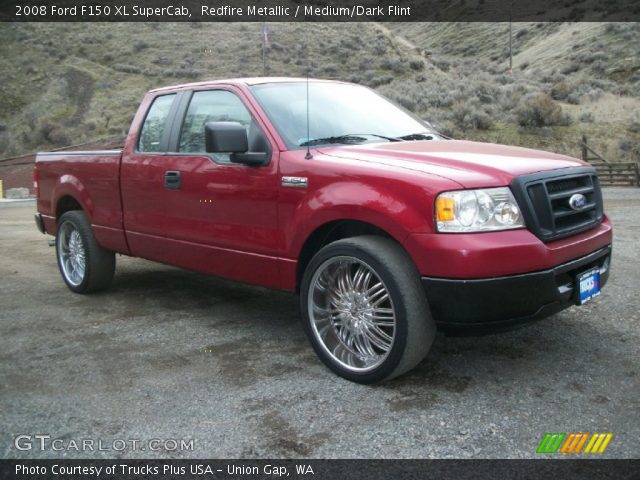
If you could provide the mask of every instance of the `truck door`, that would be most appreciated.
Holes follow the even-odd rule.
[[[269,139],[249,104],[242,100],[240,92],[223,89],[193,91],[181,102],[182,108],[177,114],[169,141],[169,152],[163,162],[165,168],[162,201],[165,209],[163,223],[167,246],[162,261],[265,286],[278,287],[277,247],[278,243],[277,216],[277,197],[278,191],[277,166],[278,152],[274,142]],[[269,164],[258,167],[231,163],[229,154],[208,154],[205,149],[204,124],[212,121],[232,121],[241,123],[247,129],[250,151],[266,151],[271,153]]]
[[[132,255],[153,259],[158,259],[157,251],[163,251],[166,232],[165,220],[166,208],[164,202],[165,190],[164,183],[164,174],[168,167],[166,159],[171,122],[179,103],[179,97],[184,94],[169,93],[145,98],[135,119],[123,153],[120,174],[124,225],[130,250]],[[141,125],[139,134],[135,129],[135,125]]]

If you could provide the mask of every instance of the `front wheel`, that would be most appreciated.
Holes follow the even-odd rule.
[[[301,307],[305,330],[317,355],[335,373],[352,381],[366,384],[391,379],[413,368],[427,355],[435,335],[435,328],[417,270],[408,255],[392,240],[374,236],[363,236],[336,241],[322,248],[312,259],[304,274],[301,287]]]
[[[115,254],[100,247],[96,241],[89,222],[83,211],[70,211],[63,214],[59,219],[56,238],[56,254],[59,268],[65,282],[70,289],[77,293],[87,293],[104,289],[109,285],[113,277],[115,269]]]

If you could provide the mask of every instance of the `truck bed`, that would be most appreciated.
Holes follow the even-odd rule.
[[[122,150],[97,150],[89,151],[42,152],[37,154],[34,178],[37,182],[39,191],[37,209],[43,215],[44,226],[47,233],[56,234],[56,216],[55,205],[61,206],[61,201],[81,202],[91,219],[96,238],[100,245],[111,250],[125,252],[127,248],[123,228],[122,207],[120,193],[120,177],[119,173]]]

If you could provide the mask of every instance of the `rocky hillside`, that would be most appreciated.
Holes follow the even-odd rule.
[[[34,24],[1,24],[0,29],[0,130],[0,156],[17,154],[25,151],[82,142],[105,136],[123,135],[144,92],[153,87],[209,79],[263,75],[261,23],[138,24],[130,23]],[[275,23],[269,25],[269,47],[266,72],[270,75],[304,76],[309,66],[313,76],[345,79],[376,86],[388,83],[398,76],[406,76],[415,69],[427,71],[418,54],[395,46],[387,36],[370,24],[331,24],[306,25]]]
[[[614,161],[636,158],[640,155],[640,33],[639,24],[513,24],[514,71],[508,72],[508,24],[407,24],[339,23],[309,24],[269,23],[268,75],[303,76],[309,68],[312,76],[347,80],[369,85],[388,95],[453,136],[541,147],[577,155],[576,140],[585,133],[595,148]],[[146,24],[123,23],[23,24],[0,24],[0,157],[123,135],[144,91],[154,87],[197,80],[262,75],[261,24],[250,23]]]
[[[546,148],[576,155],[575,141],[585,134],[590,144],[606,158],[612,160],[640,160],[640,23],[513,23],[512,28],[512,71],[509,70],[509,23],[418,23],[388,24],[395,35],[399,36],[440,70],[447,73],[447,79],[408,85],[403,90],[406,103],[426,116],[428,111],[437,124],[454,135],[478,139]]]

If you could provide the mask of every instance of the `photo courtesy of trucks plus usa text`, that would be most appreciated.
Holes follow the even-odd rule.
[[[428,355],[437,328],[453,334],[475,334],[514,328],[594,300],[608,281],[611,265],[612,225],[604,210],[600,184],[595,169],[581,159],[532,149],[449,139],[427,123],[369,88],[348,82],[286,77],[258,77],[192,83],[154,89],[145,94],[121,150],[38,153],[33,175],[37,199],[37,229],[55,237],[55,251],[62,279],[73,292],[84,294],[106,289],[114,278],[116,252],[299,295],[303,327],[316,354],[333,372],[354,382],[371,383],[389,380],[411,370]]]

